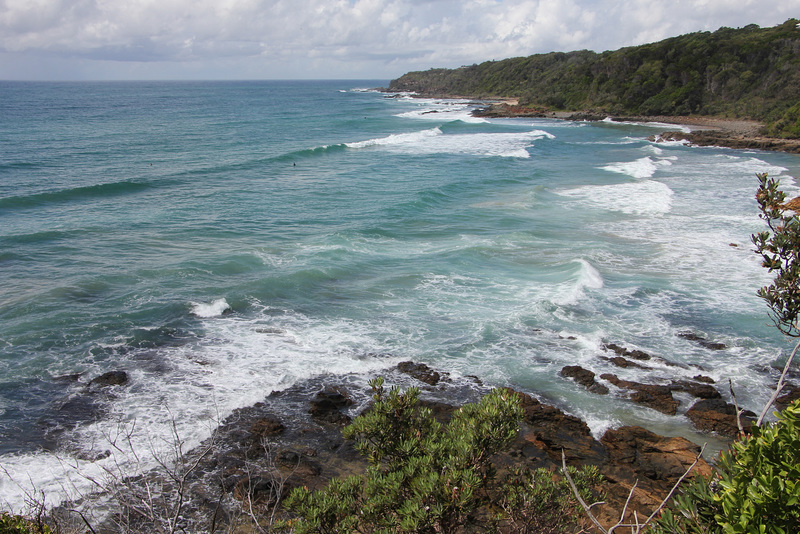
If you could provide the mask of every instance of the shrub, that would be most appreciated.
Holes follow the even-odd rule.
[[[13,515],[3,512],[0,516],[0,534],[50,534],[51,530],[48,526],[40,522],[33,521],[18,515]]]
[[[522,415],[518,396],[510,390],[494,390],[475,404],[468,404],[457,410],[446,425],[435,420],[430,410],[419,405],[419,390],[413,387],[402,393],[395,386],[387,393],[383,386],[383,378],[370,381],[376,402],[368,412],[358,417],[344,431],[344,437],[355,441],[355,448],[369,460],[369,467],[365,475],[331,480],[327,487],[319,491],[297,488],[285,502],[285,509],[300,516],[277,527],[301,533],[370,532],[459,532],[464,526],[478,522],[476,511],[493,509],[499,512],[485,523],[519,532],[534,532],[525,526],[533,521],[559,526],[574,523],[578,515],[568,487],[555,480],[550,472],[514,470],[499,484],[492,458],[515,438]],[[596,469],[586,468],[577,474],[585,488],[600,480]]]
[[[674,511],[665,511],[652,530],[658,533],[795,534],[800,532],[800,400],[796,400],[779,415],[776,423],[753,427],[752,434],[733,444],[729,451],[721,454],[717,467],[717,476],[710,479],[699,479],[687,486],[674,502]]]

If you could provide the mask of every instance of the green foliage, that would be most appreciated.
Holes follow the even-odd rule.
[[[776,423],[753,428],[751,435],[733,444],[730,450],[721,454],[717,467],[717,476],[712,479],[698,479],[684,489],[683,493],[674,499],[673,510],[665,511],[652,530],[659,534],[698,534],[702,533],[725,534],[795,534],[800,532],[800,399],[779,413]]]
[[[551,473],[543,470],[532,472],[515,471],[501,484],[497,482],[492,457],[507,446],[515,437],[523,414],[517,394],[508,390],[494,390],[475,404],[465,405],[454,413],[447,425],[437,422],[429,409],[419,405],[419,389],[411,388],[404,392],[395,387],[385,391],[383,378],[370,381],[375,402],[368,412],[356,418],[344,431],[344,436],[354,441],[356,449],[368,459],[370,465],[365,475],[332,480],[324,490],[295,489],[284,504],[286,509],[298,515],[298,519],[284,522],[278,527],[302,533],[371,532],[457,532],[465,526],[476,522],[475,512],[483,506],[510,511],[495,517],[495,524],[505,523],[511,528],[522,528],[529,517],[545,518],[560,525],[572,524],[575,519],[575,507],[564,484],[555,482]],[[599,480],[596,469],[587,468],[575,474],[585,487]]]
[[[800,400],[795,402],[778,415],[778,423],[755,427],[750,436],[732,445],[730,451],[722,454],[718,466],[720,474],[719,489],[713,496],[714,502],[722,507],[722,511],[714,516],[725,534],[760,533],[792,534],[800,532]]]
[[[565,478],[557,478],[549,471],[542,468],[535,470],[519,469],[515,468],[507,476],[500,489],[499,505],[502,510],[496,517],[496,528],[500,528],[502,532],[510,532],[524,534],[554,534],[566,532],[575,532],[573,528],[584,513]],[[584,500],[591,500],[592,496],[601,501],[603,497],[594,493],[593,487],[601,483],[603,479],[596,466],[585,466],[580,469],[570,466],[568,470]]]
[[[770,229],[753,235],[752,240],[756,247],[756,252],[762,256],[762,265],[775,274],[774,283],[758,290],[758,295],[765,300],[770,308],[770,316],[777,328],[785,334],[795,337],[800,336],[800,331],[797,327],[798,314],[800,314],[800,263],[797,256],[800,251],[800,219],[784,206],[785,194],[779,188],[779,181],[768,178],[767,173],[757,175],[760,183],[756,197],[761,212],[760,217],[766,221]]]
[[[434,69],[423,72],[410,72],[391,82],[389,90],[482,97],[518,97],[524,105],[576,111],[581,110],[634,115],[678,115],[697,114],[741,117],[768,121],[771,134],[786,137],[800,137],[798,98],[800,91],[800,33],[797,19],[791,19],[771,29],[751,25],[740,29],[722,28],[715,32],[698,32],[668,39],[660,42],[599,53],[584,50],[566,53],[558,52],[486,62],[457,69]]]
[[[13,515],[3,512],[0,516],[0,534],[50,534],[52,530],[46,525],[35,522],[18,515]]]

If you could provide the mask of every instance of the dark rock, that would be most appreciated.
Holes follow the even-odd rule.
[[[76,373],[54,377],[53,381],[57,383],[75,383],[79,381],[82,376],[82,373]]]
[[[703,337],[696,334],[692,332],[679,332],[678,336],[685,339],[696,342],[702,346],[711,350],[723,350],[728,347],[723,343],[718,343],[712,342]]]
[[[285,427],[281,421],[274,417],[264,417],[256,421],[251,425],[249,430],[253,437],[259,441],[265,438],[277,436],[285,430]]]
[[[436,371],[424,364],[416,363],[409,361],[398,363],[398,370],[432,386],[438,384],[442,376]]]
[[[327,386],[318,392],[310,402],[309,412],[314,419],[335,424],[343,425],[349,423],[351,419],[348,415],[344,414],[340,410],[354,404],[344,388]]]
[[[700,431],[711,432],[730,437],[736,437],[739,432],[736,419],[736,410],[734,405],[726,402],[721,398],[713,398],[699,400],[687,411],[686,415]],[[746,409],[741,416],[742,425],[745,430],[750,429],[756,414]]]
[[[694,375],[693,379],[699,382],[707,383],[708,384],[713,384],[717,382],[712,378],[707,376],[701,375]]]
[[[601,445],[592,437],[591,432],[587,424],[579,418],[565,413],[555,407],[542,403],[530,396],[513,390],[507,390],[512,393],[518,395],[524,412],[523,424],[521,428],[520,437],[528,447],[532,446],[551,461],[560,464],[561,460],[561,450],[565,452],[567,460],[571,462],[588,463],[600,463],[605,459],[606,455]],[[527,448],[527,455],[536,454],[534,450]]]
[[[709,384],[699,383],[688,381],[680,381],[672,384],[670,387],[673,391],[682,391],[688,393],[693,396],[703,399],[719,398],[721,396],[718,390]]]
[[[563,376],[571,378],[576,382],[581,385],[588,388],[595,383],[595,373],[585,369],[580,366],[574,365],[572,366],[566,366],[561,369],[560,374]]]
[[[684,438],[678,437],[664,437],[637,426],[627,426],[616,429],[607,430],[600,441],[605,446],[609,456],[608,464],[626,465],[631,467],[638,478],[646,478],[652,480],[669,480],[676,481],[686,470],[700,452],[700,447]]]
[[[652,357],[648,354],[642,351],[637,349],[632,351],[620,346],[613,343],[607,343],[603,345],[605,349],[610,350],[614,352],[619,356],[631,358],[638,360],[650,360]]]
[[[633,390],[633,393],[629,396],[633,401],[651,408],[668,415],[674,415],[677,413],[678,401],[674,399],[670,387],[658,385],[644,384],[619,379],[616,375],[610,374],[604,374],[600,377],[608,381],[619,388]]]
[[[604,361],[608,361],[618,367],[625,368],[630,368],[630,367],[642,369],[651,369],[649,367],[636,363],[621,356],[618,356],[610,358],[603,357]]]
[[[128,380],[128,374],[124,371],[109,371],[91,380],[88,387],[94,387],[121,386],[127,384]]]
[[[576,365],[577,366],[564,366],[560,372],[561,375],[573,379],[579,384],[585,387],[594,393],[601,394],[608,394],[608,388],[602,384],[598,384],[595,380],[595,373]]]
[[[783,389],[785,393],[776,399],[776,404],[780,409],[784,408],[796,400],[800,398],[800,387],[791,384],[787,384]]]

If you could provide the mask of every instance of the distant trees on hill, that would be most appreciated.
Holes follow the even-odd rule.
[[[693,114],[755,119],[767,123],[768,134],[777,137],[800,137],[800,20],[791,19],[778,26],[767,29],[752,25],[737,29],[724,27],[714,32],[698,32],[668,39],[655,43],[599,53],[590,51],[558,52],[481,63],[456,69],[435,69],[408,73],[390,83],[389,91],[414,91],[425,94],[456,95],[479,97],[517,97],[522,105],[558,110],[591,110],[619,115],[686,115]]]

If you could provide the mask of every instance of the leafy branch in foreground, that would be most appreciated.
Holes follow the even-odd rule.
[[[373,532],[394,532],[445,533],[460,532],[467,525],[480,523],[482,515],[485,529],[502,528],[504,532],[564,532],[576,523],[579,510],[566,485],[556,480],[549,471],[512,470],[502,482],[498,482],[492,457],[506,447],[516,437],[522,414],[518,396],[510,390],[494,390],[476,404],[467,404],[455,412],[447,424],[438,423],[428,408],[419,405],[419,389],[410,388],[404,393],[395,387],[386,392],[381,378],[370,382],[375,402],[370,410],[357,418],[344,431],[344,437],[354,440],[356,449],[368,459],[370,465],[365,475],[332,480],[322,491],[297,488],[283,504],[299,518],[282,523],[282,527],[298,533]],[[579,479],[585,496],[600,479],[596,469],[585,468],[572,473]],[[548,530],[535,529],[535,525],[545,525]]]

